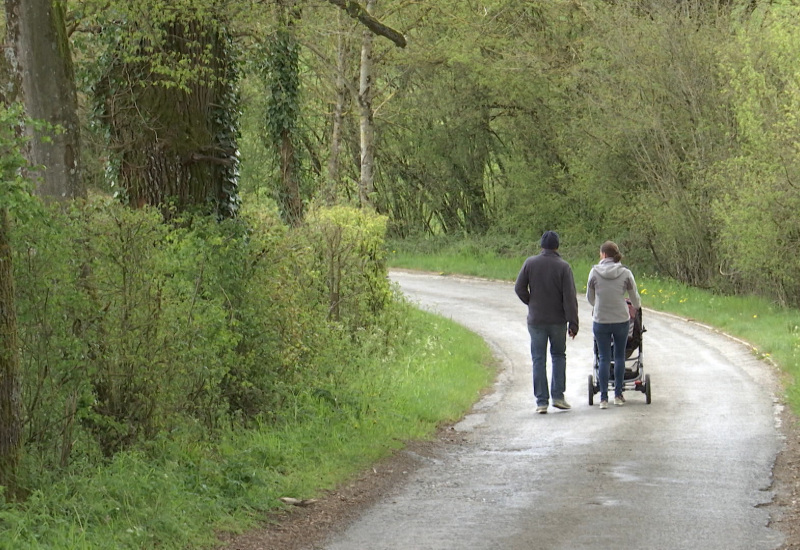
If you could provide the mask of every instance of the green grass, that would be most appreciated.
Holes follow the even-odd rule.
[[[442,248],[430,248],[421,253],[396,245],[389,253],[389,266],[448,274],[459,274],[499,280],[515,280],[525,257],[503,255],[478,249],[477,245],[471,246],[458,246]],[[593,261],[583,258],[573,258],[564,254],[565,259],[572,265],[578,287],[584,273],[587,277]]]
[[[671,313],[709,325],[749,343],[758,357],[775,362],[785,374],[784,381],[787,402],[795,413],[800,414],[800,310],[780,307],[765,298],[749,296],[724,296],[700,289],[690,287],[672,280],[635,273],[644,307]],[[394,251],[390,254],[390,266],[452,274],[456,273],[502,280],[514,280],[525,257],[508,257],[467,248],[416,253],[412,250]],[[572,265],[578,292],[585,292],[589,270],[596,260],[592,258],[571,258],[565,252],[564,256]]]
[[[72,475],[57,474],[23,504],[0,503],[0,550],[140,548],[181,549],[214,546],[216,530],[239,532],[255,524],[267,510],[282,506],[279,497],[311,498],[354,477],[360,471],[404,445],[406,440],[431,438],[440,425],[456,420],[474,403],[496,375],[490,349],[483,340],[454,322],[405,306],[408,320],[393,353],[372,353],[366,348],[363,357],[348,358],[359,363],[360,370],[336,389],[337,394],[297,390],[297,416],[281,425],[227,434],[217,444],[199,443],[193,434],[173,434],[136,453],[120,453],[107,466],[75,467]]]
[[[391,265],[398,267],[406,267],[426,271],[437,272],[445,274],[458,274],[506,280],[517,275],[521,264],[517,258],[504,258],[491,253],[475,252],[442,252],[435,255],[416,255],[412,253],[400,251],[392,251],[390,261]]]

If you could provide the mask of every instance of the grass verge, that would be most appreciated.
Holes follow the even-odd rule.
[[[350,358],[361,366],[336,393],[297,390],[297,414],[287,416],[282,424],[228,434],[213,445],[190,433],[173,434],[136,453],[121,453],[105,466],[75,467],[71,476],[59,476],[22,504],[0,503],[0,550],[142,548],[181,549],[214,546],[217,531],[239,532],[256,523],[266,510],[280,506],[279,497],[311,498],[326,489],[332,488],[403,445],[405,440],[430,438],[440,425],[456,420],[472,405],[495,376],[490,350],[482,339],[453,322],[410,308],[398,345],[388,354],[372,354],[366,347],[363,357]]]

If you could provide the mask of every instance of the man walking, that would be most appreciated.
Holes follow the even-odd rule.
[[[537,404],[536,413],[546,414],[551,396],[556,409],[571,409],[564,397],[566,382],[566,341],[567,331],[573,339],[578,332],[578,310],[575,284],[571,266],[558,254],[559,236],[555,231],[546,231],[541,238],[541,252],[526,259],[516,280],[515,291],[522,302],[528,305],[527,321],[532,356],[534,393]],[[552,365],[552,379],[549,391],[546,367],[548,340]]]

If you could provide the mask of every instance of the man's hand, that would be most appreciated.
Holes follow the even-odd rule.
[[[568,333],[570,337],[574,339],[578,332],[578,326],[574,324],[570,323],[568,329]]]

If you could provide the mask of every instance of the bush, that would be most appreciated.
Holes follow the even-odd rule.
[[[390,286],[386,274],[386,251],[385,246],[386,218],[368,211],[342,206],[310,211],[302,238],[307,243],[312,260],[307,282],[311,287],[315,287],[326,302],[328,319],[341,323],[351,333],[374,325],[376,319],[391,298]]]
[[[191,425],[210,434],[225,426],[278,421],[303,413],[308,394],[324,395],[348,376],[341,357],[351,355],[361,339],[377,330],[392,296],[385,270],[384,219],[373,214],[341,208],[315,211],[307,228],[289,234],[276,213],[253,200],[240,219],[220,222],[210,217],[187,215],[166,225],[156,209],[130,210],[102,197],[65,211],[49,210],[44,218],[19,223],[14,234],[23,371],[28,468],[67,467],[71,460],[116,454]]]

